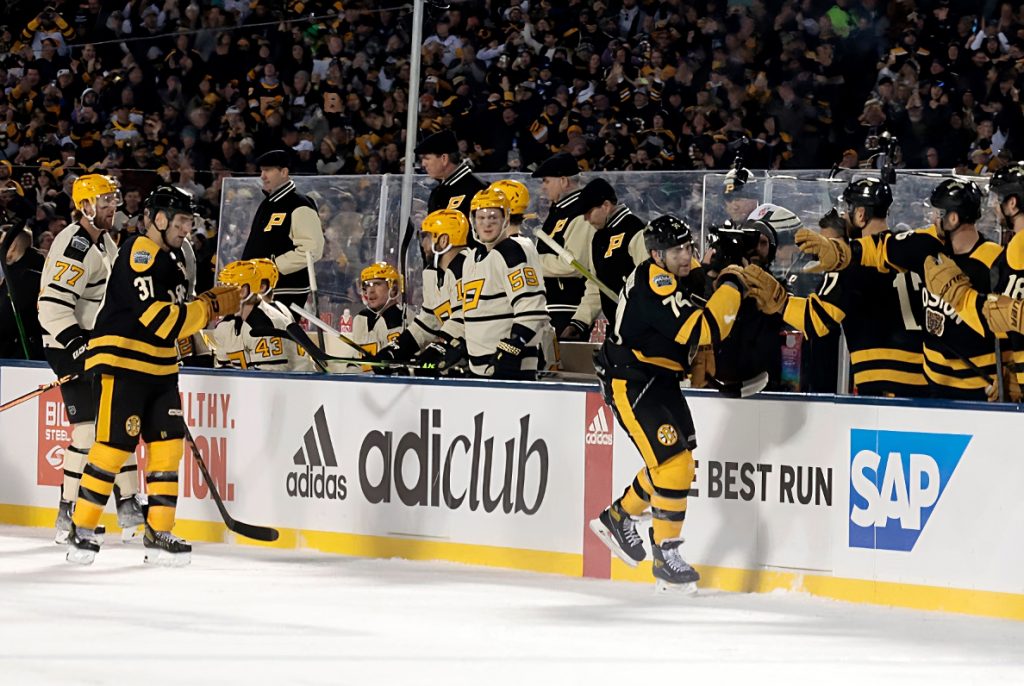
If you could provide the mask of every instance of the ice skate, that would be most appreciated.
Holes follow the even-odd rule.
[[[624,562],[635,568],[646,556],[641,537],[636,531],[636,520],[622,509],[619,504],[615,502],[589,523],[590,528],[611,551]]]
[[[187,566],[190,562],[191,544],[169,532],[155,531],[146,523],[143,542],[145,549],[145,562],[151,564],[175,567]]]
[[[652,569],[655,579],[658,592],[671,592],[691,595],[697,592],[696,582],[700,579],[699,573],[690,565],[683,560],[680,551],[680,547],[683,542],[683,538],[675,538],[663,540],[660,545],[654,543],[652,528],[651,533],[652,552],[654,557]]]
[[[102,541],[95,529],[77,528],[72,521],[67,539],[68,547],[66,557],[67,561],[75,564],[84,565],[92,564],[101,547]]]
[[[66,544],[71,530],[72,523],[73,503],[70,501],[61,499],[55,524],[55,543],[60,544]]]
[[[121,539],[123,543],[129,542],[142,534],[142,527],[145,522],[145,506],[144,495],[136,494],[117,501],[117,515],[118,525],[122,528]]]

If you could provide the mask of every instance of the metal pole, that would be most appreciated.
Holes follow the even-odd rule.
[[[411,42],[410,81],[409,85],[406,132],[405,160],[400,211],[399,236],[406,230],[411,214],[412,186],[414,169],[416,140],[418,129],[418,105],[421,64],[421,56],[424,13],[424,0],[414,0],[413,25]]]

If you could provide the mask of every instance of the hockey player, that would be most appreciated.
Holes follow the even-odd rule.
[[[712,345],[730,334],[745,288],[739,267],[727,266],[718,278],[718,287],[701,309],[686,285],[692,265],[693,239],[687,224],[672,215],[664,215],[651,222],[644,234],[649,257],[630,274],[621,293],[613,331],[594,358],[605,399],[639,451],[645,464],[621,497],[589,525],[614,554],[633,567],[646,556],[635,520],[649,508],[652,516],[653,573],[661,588],[693,589],[700,575],[680,556],[681,530],[686,514],[687,499],[695,468],[692,452],[696,448],[695,427],[679,385],[698,345]]]
[[[183,453],[184,426],[178,384],[178,363],[174,340],[198,331],[214,318],[239,310],[240,294],[236,286],[220,286],[200,294],[196,300],[186,304],[187,279],[180,249],[193,224],[193,198],[174,187],[160,186],[147,198],[144,218],[146,233],[130,237],[122,246],[110,274],[108,290],[98,313],[85,368],[97,375],[96,443],[91,448],[74,510],[67,559],[73,563],[90,564],[101,546],[94,530],[113,487],[114,476],[137,447],[140,437],[148,444],[146,478],[149,495],[145,526],[146,562],[178,566],[189,562],[191,545],[172,534],[178,491],[178,465]]]
[[[400,302],[403,291],[403,281],[397,270],[391,265],[385,262],[376,262],[363,269],[360,276],[362,299],[366,307],[354,317],[352,332],[349,337],[372,357],[385,347],[397,341],[404,329],[403,314]]]
[[[581,190],[578,179],[580,171],[577,161],[570,153],[560,153],[548,159],[533,172],[532,177],[541,179],[544,193],[552,203],[548,215],[540,229],[571,253],[581,265],[594,272],[590,261],[590,245],[594,237],[594,229],[583,216],[583,210],[579,202]],[[564,263],[551,249],[542,243],[538,245],[548,309],[554,329],[558,333],[565,331],[582,300],[586,283],[585,278],[572,267]]]
[[[528,240],[508,237],[510,206],[503,192],[486,190],[474,196],[471,206],[473,232],[481,245],[467,255],[460,284],[462,309],[451,318],[465,345],[464,353],[455,343],[446,346],[440,367],[449,368],[465,354],[471,373],[477,376],[507,379],[529,379],[535,377],[537,370],[548,366],[541,349],[551,332],[541,277],[536,268],[536,254]]]
[[[982,194],[974,182],[948,178],[936,187],[931,196],[931,204],[938,214],[934,225],[928,228],[897,235],[887,232],[859,238],[849,244],[839,239],[827,238],[802,228],[795,237],[800,250],[817,258],[810,271],[842,271],[854,263],[884,272],[892,268],[913,272],[918,278],[907,283],[920,285],[923,281],[926,258],[946,254],[967,275],[975,291],[983,295],[991,292],[991,268],[1002,252],[1001,246],[982,238],[975,225],[982,213]],[[982,314],[970,308],[961,313],[928,288],[922,293],[924,372],[934,396],[948,399],[987,400],[987,386],[992,385],[996,370],[995,339],[991,333],[986,332],[980,320]]]
[[[809,338],[821,338],[842,326],[850,355],[853,384],[859,396],[922,397],[931,394],[923,369],[922,332],[919,322],[920,278],[916,273],[895,270],[882,272],[869,266],[855,264],[844,270],[827,273],[817,293],[806,297],[791,296],[769,273],[758,266],[748,267],[745,271],[751,284],[751,297],[766,314],[782,313],[784,321]],[[846,208],[845,216],[830,215],[850,240],[868,237],[892,236],[885,220],[893,199],[889,184],[875,178],[862,178],[849,183],[842,195]]]
[[[636,266],[648,259],[643,232],[645,224],[623,204],[618,203],[617,196],[611,185],[603,178],[595,178],[583,188],[578,201],[586,221],[596,230],[590,245],[590,262],[598,279],[616,293],[620,291],[626,279]],[[600,292],[595,283],[588,280],[581,302],[575,311],[569,324],[558,336],[563,340],[582,340],[586,338],[594,321],[602,311],[609,322],[614,320],[617,301]]]
[[[382,349],[376,357],[380,361],[395,362],[408,361],[419,354],[418,362],[433,364],[440,362],[445,353],[443,346],[431,346],[440,339],[444,343],[451,343],[457,335],[449,323],[453,314],[460,311],[462,305],[457,286],[462,274],[469,231],[469,222],[460,211],[444,209],[429,213],[421,225],[421,246],[429,263],[423,272],[422,308],[408,328],[401,332],[395,341]],[[386,372],[387,368],[375,367],[374,371]]]
[[[493,182],[487,190],[497,190],[503,192],[509,201],[511,211],[509,229],[509,236],[520,236],[523,223],[527,218],[536,219],[536,214],[527,214],[530,201],[529,191],[525,184],[511,179],[506,179]]]
[[[103,175],[91,174],[77,178],[72,188],[72,197],[76,210],[76,221],[58,234],[46,258],[38,302],[40,324],[43,328],[46,359],[57,376],[76,375],[74,379],[60,386],[67,414],[72,427],[70,444],[64,454],[62,491],[56,523],[56,542],[64,544],[70,531],[73,502],[77,499],[82,471],[95,438],[95,405],[92,386],[92,375],[84,372],[87,343],[108,284],[108,278],[118,250],[109,232],[114,214],[120,201],[120,193],[116,181]],[[118,472],[115,481],[119,494],[117,501],[118,524],[129,538],[144,522],[136,457],[132,453]]]
[[[241,369],[262,369],[272,371],[314,371],[314,366],[310,358],[291,340],[281,336],[255,335],[254,331],[285,328],[294,321],[289,311],[282,305],[273,301],[271,292],[278,280],[278,270],[272,261],[265,259],[235,261],[222,269],[218,277],[221,283],[239,287],[242,299],[240,312],[223,317],[213,332],[214,350],[218,367],[233,367]]]

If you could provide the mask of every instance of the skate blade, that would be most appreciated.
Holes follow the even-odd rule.
[[[614,555],[631,567],[638,567],[639,561],[633,559],[620,548],[611,533],[598,517],[589,521],[589,527],[591,530]]]
[[[90,565],[94,562],[96,555],[96,551],[78,549],[72,546],[67,549],[66,560],[67,562],[84,566],[86,565]]]
[[[190,553],[170,553],[165,550],[159,549],[147,549],[144,558],[145,563],[157,566],[170,567],[183,567],[190,565]]]
[[[144,532],[144,528],[141,524],[135,527],[123,528],[121,532],[121,540],[122,544],[127,544],[138,538],[142,537]]]
[[[661,579],[656,579],[656,592],[659,594],[666,594],[688,596],[695,596],[698,591],[696,582],[673,583],[667,582]]]

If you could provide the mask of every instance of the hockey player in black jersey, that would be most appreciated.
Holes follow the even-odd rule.
[[[827,238],[803,228],[796,235],[797,247],[818,259],[808,267],[810,271],[841,271],[853,264],[872,268],[884,273],[894,269],[914,272],[923,284],[926,259],[946,254],[968,277],[973,288],[982,295],[992,292],[991,268],[1002,251],[1000,246],[983,238],[974,226],[982,213],[982,193],[974,182],[948,178],[934,189],[930,201],[937,214],[934,225],[925,229],[899,234],[886,232],[857,239],[848,244],[842,240]],[[925,288],[920,293],[923,306],[923,367],[933,395],[942,398],[985,401],[988,397],[987,388],[994,383],[996,371],[995,338],[981,325],[981,313],[969,307],[960,312],[929,289]]]
[[[174,524],[178,489],[178,465],[183,453],[184,426],[178,384],[178,358],[174,341],[202,329],[212,319],[239,310],[239,288],[225,285],[202,293],[196,300],[186,303],[188,283],[180,246],[193,227],[194,204],[190,195],[174,187],[160,186],[147,199],[145,213],[146,233],[129,238],[121,247],[109,277],[109,285],[90,340],[86,369],[96,373],[95,390],[97,394],[96,440],[89,453],[73,515],[67,561],[90,565],[101,546],[94,530],[114,485],[114,477],[142,438],[148,445],[146,480],[149,494],[144,540],[147,562],[171,565],[188,564],[191,546],[171,533]]]
[[[850,355],[853,384],[858,394],[867,396],[920,397],[931,394],[924,374],[921,325],[917,322],[920,316],[920,276],[913,272],[894,270],[881,271],[869,266],[855,264],[844,270],[827,273],[817,293],[807,297],[791,296],[771,275],[755,266],[745,270],[751,282],[751,297],[764,313],[781,313],[786,323],[802,332],[807,338],[822,338],[841,326],[845,334]],[[889,184],[872,177],[851,181],[841,196],[847,207],[843,217],[832,215],[850,240],[866,237],[890,235],[886,219],[893,198]]]
[[[594,359],[605,399],[641,454],[644,465],[625,492],[589,526],[616,555],[633,567],[646,557],[640,534],[636,530],[637,518],[650,508],[653,522],[651,533],[654,575],[662,587],[691,589],[700,576],[680,555],[680,532],[686,515],[687,499],[694,472],[695,427],[679,385],[699,345],[712,345],[730,334],[745,288],[742,271],[736,265],[725,268],[719,277],[718,288],[701,308],[686,285],[693,261],[693,238],[685,222],[667,214],[654,220],[644,231],[649,258],[633,270],[622,290],[612,331]]]

